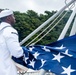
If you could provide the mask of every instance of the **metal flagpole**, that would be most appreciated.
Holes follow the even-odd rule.
[[[58,39],[58,40],[63,39],[69,27],[72,22],[76,12],[76,6],[72,13],[70,17],[63,30]]]
[[[24,43],[34,35],[45,26],[57,16],[69,6],[74,2],[76,1],[76,0],[73,0],[66,5],[59,11],[51,17],[41,25],[30,34],[20,42],[20,45],[24,44]]]
[[[76,34],[76,16],[75,19],[71,30],[70,35],[71,36],[75,34]]]

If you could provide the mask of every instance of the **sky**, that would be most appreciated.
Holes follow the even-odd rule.
[[[27,12],[27,10],[33,10],[38,13],[41,14],[39,13],[44,13],[44,11],[48,10],[46,11],[58,10],[62,8],[65,4],[65,0],[5,0],[0,0],[0,8],[3,9],[7,9],[5,8],[10,9],[14,11]],[[72,1],[70,0],[66,0],[68,4],[69,1]]]

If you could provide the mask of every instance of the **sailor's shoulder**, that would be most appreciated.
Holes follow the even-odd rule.
[[[3,32],[4,36],[16,35],[18,35],[18,34],[17,30],[12,27],[8,27],[6,28],[5,28]]]

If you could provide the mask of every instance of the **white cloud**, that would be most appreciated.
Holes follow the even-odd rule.
[[[33,10],[37,12],[38,13],[42,13],[46,10],[50,11],[53,10],[58,10],[62,8],[65,4],[65,0],[0,0],[0,8],[4,8],[3,9],[7,8],[15,11],[26,12],[28,10]]]

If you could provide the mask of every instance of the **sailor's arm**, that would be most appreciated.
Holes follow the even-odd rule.
[[[19,43],[18,39],[18,35],[17,31],[11,28],[9,28],[9,32],[7,31],[5,35],[6,44],[8,48],[9,52],[10,50],[11,55],[17,58],[21,57],[22,55],[23,57],[23,50]],[[8,32],[8,36],[7,34]],[[10,31],[10,29],[11,29],[11,30]]]

